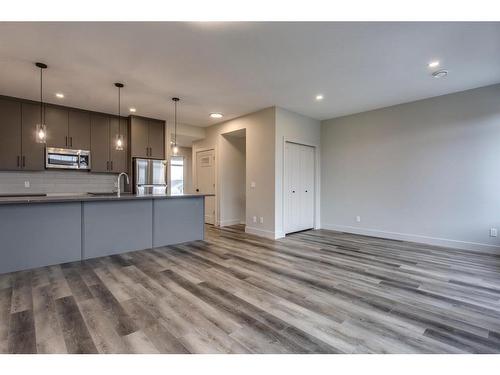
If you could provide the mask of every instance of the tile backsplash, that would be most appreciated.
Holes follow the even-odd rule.
[[[36,172],[15,171],[11,172],[0,172],[0,194],[38,193],[57,194],[75,193],[100,192],[110,192],[115,190],[116,174],[98,174],[80,171],[46,171]],[[28,183],[30,187],[25,187]]]

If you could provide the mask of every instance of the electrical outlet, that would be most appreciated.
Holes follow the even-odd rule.
[[[498,228],[490,228],[490,237],[497,237],[498,232],[497,229]]]
[[[263,224],[264,222],[264,218],[262,217],[260,217],[260,223]]]
[[[257,223],[257,218],[258,217],[254,216],[253,216],[252,220],[253,218],[253,223]]]
[[[356,216],[356,222],[361,222],[361,217],[360,216]]]
[[[30,181],[28,180],[29,181],[24,181],[24,187],[26,188],[30,188]]]

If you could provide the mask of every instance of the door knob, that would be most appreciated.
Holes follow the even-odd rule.
[[[292,193],[295,193],[295,190],[293,190]]]
[[[306,194],[308,191],[309,190],[305,190]]]
[[[196,192],[199,192],[199,189],[196,189]]]

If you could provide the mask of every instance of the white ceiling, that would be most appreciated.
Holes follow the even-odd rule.
[[[184,123],[204,127],[220,121],[208,118],[209,112],[220,111],[229,119],[269,106],[277,105],[317,119],[325,119],[500,82],[500,23],[202,23],[0,23],[0,94],[37,99],[39,87],[38,73],[32,64],[36,61],[46,62],[49,66],[44,77],[46,100],[104,112],[115,112],[117,107],[114,82],[120,81],[126,84],[122,97],[123,108],[137,107],[137,114],[171,120],[173,111],[171,96],[180,96],[179,119]],[[427,63],[438,58],[450,73],[446,79],[432,79]],[[54,92],[62,92],[67,96],[61,101],[54,97]],[[325,95],[322,102],[314,101],[317,93]]]

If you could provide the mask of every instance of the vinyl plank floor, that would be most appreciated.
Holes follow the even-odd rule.
[[[262,239],[244,232],[244,225],[220,228],[207,225],[205,240],[0,275],[0,353],[333,353],[500,353],[500,254],[477,252],[322,230],[300,232],[279,240]]]

